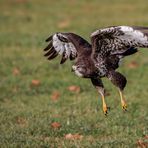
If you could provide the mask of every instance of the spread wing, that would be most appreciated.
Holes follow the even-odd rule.
[[[95,55],[105,55],[124,54],[127,50],[132,49],[130,50],[137,48],[137,47],[148,48],[148,27],[138,27],[120,26],[114,26],[116,27],[111,27],[97,30],[91,34],[91,39],[92,43],[93,53]]]
[[[50,60],[58,56],[58,55],[62,55],[62,58],[60,63],[62,64],[69,58],[71,60],[75,59],[81,52],[82,54],[82,52],[85,47],[83,46],[87,45],[89,46],[90,44],[82,38],[79,36],[73,33],[55,33],[55,34],[51,36],[47,39],[46,38],[46,42],[49,42],[48,46],[43,50],[46,52],[44,56],[45,56]]]

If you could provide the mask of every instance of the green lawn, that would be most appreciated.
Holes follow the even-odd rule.
[[[125,90],[126,99],[128,104],[128,112],[122,112],[119,95],[115,87],[107,80],[103,79],[107,90],[109,94],[106,98],[107,102],[111,109],[107,117],[103,116],[101,98],[98,102],[98,95],[89,80],[76,77],[71,71],[72,62],[68,61],[63,65],[59,65],[59,58],[50,62],[44,58],[42,49],[47,45],[44,41],[47,37],[55,32],[74,32],[89,40],[89,36],[91,32],[98,28],[114,25],[137,25],[148,26],[148,0],[91,0],[50,0],[46,1],[42,0],[0,0],[0,147],[4,148],[7,147],[45,147],[80,148],[85,147],[126,148],[131,148],[148,146],[148,57],[148,49],[141,49],[139,53],[126,58],[119,70],[128,78],[128,84]],[[80,92],[72,92],[67,89],[70,85],[80,86]],[[54,122],[61,125],[59,127],[52,127]],[[74,137],[67,138],[70,133]]]

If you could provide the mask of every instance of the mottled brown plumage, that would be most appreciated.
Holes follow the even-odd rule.
[[[72,67],[72,71],[77,75],[84,78],[90,78],[92,83],[100,94],[103,102],[103,110],[106,115],[107,113],[107,106],[105,102],[104,95],[104,88],[103,84],[101,80],[102,77],[106,77],[117,87],[118,87],[121,99],[122,107],[126,111],[126,105],[122,91],[123,91],[126,85],[126,79],[123,75],[116,71],[119,66],[119,62],[126,56],[131,55],[137,52],[138,47],[148,48],[148,27],[140,27],[118,26],[111,27],[97,30],[91,34],[91,44],[81,37],[73,33],[57,33],[49,37],[46,41],[50,42],[47,47],[43,50],[46,52],[44,56],[45,56],[50,60],[54,58],[59,55],[62,55],[61,64],[63,64],[67,59],[74,60],[75,58],[75,63]]]

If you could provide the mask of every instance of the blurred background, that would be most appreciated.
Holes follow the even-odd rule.
[[[98,102],[98,94],[91,84],[89,80],[81,79],[75,76],[71,72],[71,67],[72,63],[69,61],[62,65],[59,64],[59,58],[49,62],[43,56],[43,49],[46,45],[45,40],[48,36],[56,32],[73,32],[80,35],[90,41],[89,34],[97,29],[109,26],[121,25],[142,26],[148,26],[148,0],[91,0],[46,0],[0,0],[0,140],[0,145],[3,147],[57,147],[137,147],[148,146],[148,111],[147,107],[148,103],[147,99],[148,95],[148,81],[147,77],[148,73],[148,49],[140,49],[140,52],[132,56],[126,58],[119,69],[128,79],[128,84],[125,90],[125,94],[129,109],[127,113],[122,112],[119,96],[114,86],[107,80],[103,78],[107,91],[107,95],[106,99],[111,109],[108,118],[104,117],[102,111],[101,98]]]

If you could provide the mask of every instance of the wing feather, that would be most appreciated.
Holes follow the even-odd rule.
[[[53,53],[52,51],[52,53],[48,58],[48,60],[50,60],[56,57],[58,54],[55,50]]]
[[[52,54],[55,50],[54,51],[54,47],[51,47],[50,50],[45,53],[44,56],[48,56]],[[47,51],[49,49],[48,47]]]
[[[52,35],[50,36],[46,39],[46,42],[51,41],[53,36]]]
[[[59,55],[62,55],[61,64],[63,64],[69,57],[71,61],[72,60],[76,58],[77,56],[77,52],[78,52],[74,44],[69,38],[68,33],[67,34],[63,33],[57,33],[53,35],[46,39],[46,41],[49,41],[49,43],[45,49],[44,50],[46,53],[43,55],[49,58],[47,59],[50,60],[54,58]]]
[[[148,27],[137,27],[121,26],[117,26],[115,27],[111,27],[103,29],[100,29],[96,31],[91,34],[92,44],[93,49],[94,53],[99,54],[100,52],[102,53],[104,52],[112,54],[121,53],[125,52],[128,48],[133,47],[137,47],[148,48]]]
[[[60,64],[63,64],[68,58],[68,56],[67,56],[65,51],[64,50],[62,57]]]
[[[45,49],[44,47],[44,51],[46,51],[52,47],[52,43],[51,41]]]

